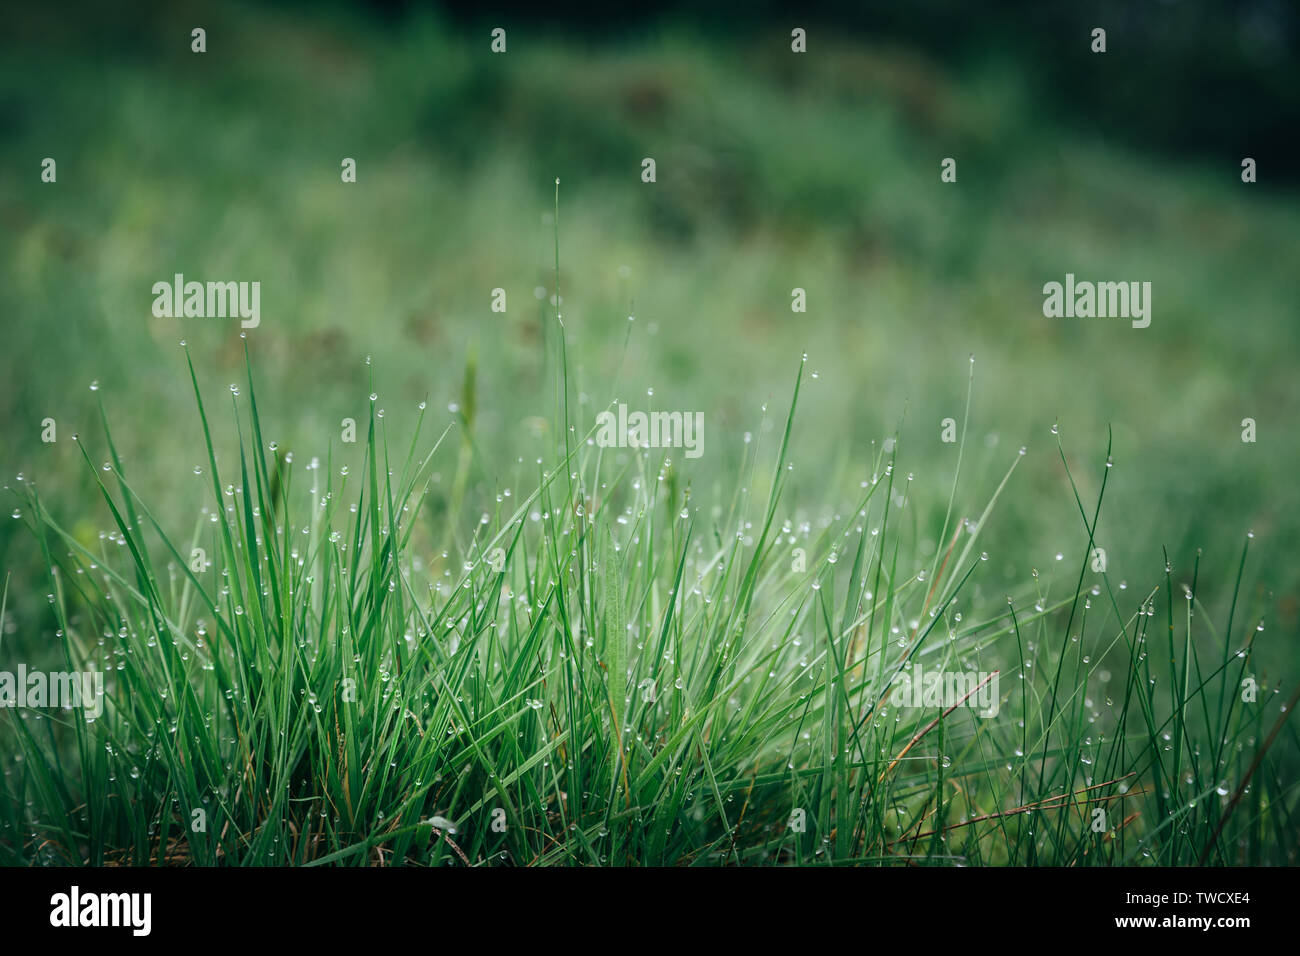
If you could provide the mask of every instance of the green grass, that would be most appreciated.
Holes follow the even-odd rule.
[[[212,13],[206,59],[188,53],[188,13],[129,23],[91,8],[77,18],[32,8],[0,40],[0,241],[0,458],[6,490],[0,668],[98,665],[109,671],[108,711],[92,725],[64,712],[0,710],[0,862],[639,862],[1296,863],[1300,739],[1281,709],[1294,690],[1300,586],[1295,377],[1300,272],[1300,204],[1261,157],[1261,182],[1244,187],[1232,161],[1138,152],[1078,125],[1009,59],[956,64],[849,38],[818,36],[815,54],[792,62],[784,30],[729,36],[675,27],[585,43],[516,30],[507,57],[488,55],[484,38],[419,10],[390,25],[342,9],[306,16],[232,4]],[[1154,282],[1154,321],[1148,330],[1042,319],[1041,284],[1066,273]],[[638,397],[646,407],[704,410],[708,451],[701,459],[588,445],[599,408]],[[172,276],[262,281],[263,322],[242,345],[230,323],[152,318],[151,283]],[[1000,715],[903,709],[881,700],[891,678],[916,665],[999,673]],[[552,254],[555,176],[565,179],[565,263]],[[959,158],[958,184],[939,183],[938,158]],[[35,175],[45,155],[59,159],[57,186]],[[342,417],[360,422],[358,445],[338,441]],[[358,183],[339,183],[341,157],[358,158]],[[639,182],[643,156],[658,159],[658,183]],[[790,312],[791,288],[808,290],[809,313]],[[1259,420],[1259,442],[1239,441],[1244,416]],[[947,417],[961,424],[956,446],[938,440]],[[488,310],[495,287],[510,295],[505,315]],[[45,417],[58,420],[58,442],[38,440]],[[1092,571],[1092,548],[1107,550],[1108,573]],[[184,337],[194,355],[194,379],[175,346]],[[1259,681],[1258,701],[1241,700],[1244,677]]]
[[[107,670],[106,712],[91,723],[75,712],[0,711],[6,750],[0,805],[0,862],[43,864],[623,865],[1296,863],[1296,741],[1272,683],[1262,677],[1258,703],[1241,703],[1240,681],[1254,672],[1255,608],[1241,588],[1253,573],[1246,541],[1227,617],[1215,617],[1198,601],[1199,561],[1186,597],[1168,569],[1133,587],[1091,570],[1092,541],[1110,469],[1099,465],[1096,499],[1074,498],[1080,528],[1056,575],[1035,575],[1003,599],[973,591],[989,567],[982,540],[1022,456],[1009,451],[1005,476],[979,505],[955,480],[939,530],[918,516],[901,441],[879,448],[868,477],[811,520],[787,495],[805,363],[793,377],[788,416],[752,445],[730,483],[702,492],[687,459],[598,447],[570,399],[563,327],[549,315],[556,400],[549,457],[523,462],[478,521],[469,512],[441,529],[424,517],[435,462],[450,455],[449,429],[428,431],[423,408],[410,441],[390,443],[382,403],[372,394],[361,469],[303,461],[266,440],[252,371],[214,419],[186,350],[204,444],[207,503],[189,535],[167,531],[135,491],[108,434],[77,441],[114,529],[87,547],[24,479],[20,514],[47,560],[58,667]],[[927,668],[1000,672],[1000,713],[895,706],[881,692],[917,661]],[[221,463],[214,449],[214,420],[236,430],[239,457]],[[471,403],[460,419],[460,457],[474,442]],[[938,532],[941,548],[924,558],[917,539]]]

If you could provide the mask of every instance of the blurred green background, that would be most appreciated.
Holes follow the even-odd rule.
[[[914,531],[921,554],[934,550],[956,464],[956,446],[940,442],[940,420],[962,420],[971,354],[976,376],[957,512],[975,519],[1022,444],[1029,448],[985,534],[994,562],[981,586],[986,597],[1042,568],[1045,588],[1072,589],[1086,536],[1050,430],[1057,421],[1086,505],[1096,500],[1111,425],[1115,456],[1098,534],[1113,575],[1145,590],[1160,581],[1167,547],[1177,581],[1188,581],[1201,548],[1200,592],[1222,626],[1246,530],[1254,530],[1245,609],[1267,620],[1259,654],[1289,660],[1298,617],[1297,382],[1300,220],[1296,157],[1287,144],[1296,122],[1295,10],[1287,5],[1147,3],[1046,10],[1019,3],[976,13],[949,2],[889,10],[830,5],[801,17],[758,6],[613,12],[572,6],[558,19],[413,6],[153,5],[130,10],[88,7],[15,11],[0,44],[0,378],[0,476],[34,478],[54,513],[88,540],[111,526],[71,435],[105,458],[96,400],[103,399],[130,477],[153,509],[186,534],[208,498],[201,439],[179,341],[188,340],[206,393],[215,401],[243,374],[237,320],[153,318],[151,284],[172,278],[261,281],[261,326],[249,333],[267,436],[305,462],[361,454],[338,443],[340,418],[364,419],[372,369],[391,440],[404,450],[419,402],[427,398],[440,430],[462,404],[466,363],[476,363],[471,502],[530,484],[530,463],[556,438],[536,423],[554,410],[536,289],[552,290],[554,178],[559,176],[562,308],[581,428],[609,401],[705,413],[705,454],[687,476],[705,504],[735,492],[749,434],[775,443],[801,353],[809,353],[786,515],[814,523],[850,505],[882,440],[901,428],[901,469],[913,474]],[[1117,319],[1044,319],[1042,286],[1070,272],[1082,279],[1151,281],[1152,325],[1140,331]],[[12,579],[5,641],[34,639],[51,630],[34,544],[17,520],[0,525],[0,559]],[[228,450],[235,434],[226,404],[209,411]],[[1088,52],[1091,27],[1108,26],[1108,53]],[[455,442],[437,461],[446,487],[455,468]],[[1259,161],[1259,183],[1241,183],[1241,157]],[[808,53],[790,52],[791,27],[808,29]],[[489,52],[493,26],[507,29],[507,53]],[[940,182],[941,158],[957,159],[958,182]],[[40,182],[42,158],[57,159],[58,183]],[[358,182],[340,183],[342,158],[357,159]],[[207,53],[190,52],[192,27],[207,29]],[[807,314],[791,313],[792,288],[807,290]],[[43,418],[57,420],[58,442],[40,442]],[[1258,442],[1240,441],[1244,417],[1258,421]],[[642,158],[656,159],[657,183],[641,182]],[[505,315],[490,310],[496,287],[507,291]]]

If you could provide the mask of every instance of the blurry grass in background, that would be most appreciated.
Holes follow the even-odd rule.
[[[142,21],[73,31],[31,12],[39,45],[7,40],[0,63],[1,218],[0,470],[37,477],[47,502],[87,544],[106,528],[71,437],[98,424],[90,382],[99,382],[137,491],[180,528],[195,520],[203,478],[179,341],[186,339],[214,392],[239,379],[242,350],[236,321],[153,319],[151,284],[172,277],[261,281],[263,325],[251,332],[271,439],[298,456],[361,464],[358,449],[338,444],[339,419],[366,414],[371,355],[391,428],[404,435],[423,399],[453,421],[465,407],[465,364],[478,355],[465,514],[446,516],[457,460],[440,462],[424,540],[435,549],[450,525],[469,524],[516,466],[555,448],[536,287],[549,288],[552,181],[563,179],[563,310],[581,430],[609,399],[706,412],[704,471],[733,478],[766,400],[783,392],[792,359],[810,355],[787,507],[814,524],[837,512],[897,428],[916,471],[912,500],[941,509],[954,475],[956,447],[939,442],[940,419],[961,416],[971,353],[977,374],[962,483],[988,495],[1021,445],[1029,449],[985,542],[1008,589],[1056,572],[1055,555],[1079,544],[1078,516],[1049,428],[1056,422],[1078,460],[1100,461],[1113,425],[1115,462],[1098,537],[1115,578],[1151,579],[1168,554],[1181,581],[1202,548],[1202,601],[1224,608],[1246,530],[1261,568],[1253,600],[1281,635],[1297,630],[1296,357],[1300,207],[1294,192],[1271,184],[1264,156],[1259,185],[1242,185],[1237,164],[1139,151],[1060,118],[1014,61],[992,58],[951,68],[908,47],[816,34],[814,53],[794,59],[783,28],[739,41],[671,24],[601,43],[511,31],[508,55],[491,57],[486,34],[413,10],[384,25],[359,12],[293,13],[233,6],[202,14],[209,53],[188,52],[196,12],[164,10]],[[1064,276],[1153,282],[1153,324],[1143,331],[1114,320],[1045,320],[1040,287]],[[0,556],[14,580],[7,647],[30,646],[56,626],[37,584],[37,553],[15,521],[2,526]],[[941,513],[911,515],[921,556],[933,556]],[[1264,640],[1262,661],[1292,662],[1294,652]],[[958,158],[958,184],[939,183],[939,160]],[[58,185],[38,181],[42,157],[58,159]],[[60,442],[42,446],[38,423],[56,418]],[[341,158],[357,158],[358,183],[339,183]],[[808,314],[790,313],[791,288],[808,290]],[[1259,443],[1240,442],[1241,418],[1259,421]],[[658,183],[639,181],[644,156],[657,159]],[[508,290],[508,313],[489,311],[494,287]]]

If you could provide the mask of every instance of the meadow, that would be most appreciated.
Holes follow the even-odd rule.
[[[905,48],[824,36],[799,60],[781,30],[732,42],[673,27],[603,43],[513,31],[507,55],[437,15],[410,13],[398,27],[340,11],[311,18],[234,4],[209,18],[207,54],[191,54],[185,13],[162,13],[141,30],[104,21],[77,37],[30,13],[57,51],[13,44],[0,59],[2,181],[0,457],[8,518],[0,528],[5,585],[0,667],[105,672],[104,713],[0,708],[0,862],[12,864],[732,865],[773,864],[1100,865],[1295,864],[1300,746],[1293,723],[1297,634],[1296,355],[1300,203],[1287,185],[1241,182],[1238,162],[1147,152],[1070,123],[1004,60],[947,66]],[[178,275],[261,283],[260,323],[154,315],[152,288]],[[1150,282],[1150,322],[1044,316],[1043,285],[1067,276]],[[598,443],[600,412],[620,406],[702,415],[702,455]],[[953,700],[910,699],[897,689],[922,671],[983,675]],[[57,183],[40,181],[43,156],[58,158]],[[958,157],[956,183],[939,180],[946,156]]]

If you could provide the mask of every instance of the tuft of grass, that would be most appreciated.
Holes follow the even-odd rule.
[[[62,665],[108,673],[103,716],[5,710],[0,859],[7,863],[72,864],[946,864],[1293,863],[1297,836],[1294,735],[1273,686],[1241,702],[1257,631],[1238,607],[1249,549],[1244,547],[1224,627],[1170,577],[1142,592],[1089,571],[1103,489],[1091,506],[1079,496],[1078,577],[1062,592],[1039,578],[999,602],[969,594],[987,564],[975,549],[1019,456],[975,520],[959,518],[955,485],[941,527],[957,530],[928,561],[918,553],[898,443],[879,455],[852,508],[803,524],[784,498],[802,365],[777,449],[754,448],[735,484],[704,505],[690,483],[690,463],[645,448],[618,454],[566,436],[523,493],[503,494],[479,520],[429,527],[430,468],[448,433],[422,444],[423,416],[399,465],[372,399],[361,475],[297,460],[264,443],[250,360],[245,395],[230,396],[239,460],[219,463],[197,373],[189,363],[212,498],[187,540],[167,531],[133,490],[105,422],[103,465],[78,440],[114,528],[96,549],[83,544],[25,481],[22,516],[45,556]],[[908,709],[887,698],[891,684],[917,665],[1000,674],[999,715],[982,719],[965,705]],[[416,543],[447,536],[453,548],[431,556]]]
[[[731,482],[700,492],[690,462],[663,450],[599,448],[584,403],[572,404],[564,323],[543,314],[555,395],[549,457],[519,467],[479,514],[468,475],[487,468],[475,442],[474,363],[468,366],[450,501],[437,488],[432,469],[452,426],[427,439],[423,406],[404,456],[395,458],[372,377],[362,468],[301,460],[265,440],[247,343],[245,388],[230,386],[236,460],[221,462],[198,374],[186,350],[211,495],[188,537],[164,527],[129,479],[102,408],[104,460],[77,442],[113,527],[95,545],[84,542],[25,479],[18,513],[44,557],[61,666],[107,673],[104,711],[91,723],[74,711],[0,710],[0,862],[28,864],[361,865],[1158,864],[1296,863],[1297,742],[1278,688],[1251,667],[1259,629],[1246,622],[1248,539],[1222,629],[1197,598],[1200,558],[1184,595],[1174,589],[1171,567],[1144,591],[1095,569],[1094,539],[1112,462],[1102,467],[1096,501],[1085,501],[1058,436],[1058,451],[1081,521],[1065,587],[1039,574],[995,598],[981,538],[1021,459],[1015,454],[982,505],[970,506],[958,470],[943,513],[913,501],[899,434],[877,448],[869,475],[813,512],[788,492],[804,363],[797,369],[779,442],[769,450],[761,421]],[[896,685],[915,670],[982,674],[959,699],[906,707]],[[996,716],[980,716],[967,703],[996,687]]]

